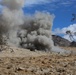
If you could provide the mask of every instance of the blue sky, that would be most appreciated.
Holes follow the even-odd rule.
[[[29,13],[32,14],[36,12],[34,11],[46,11],[51,13],[55,15],[55,17],[53,25],[53,29],[52,30],[54,34],[60,35],[65,38],[68,39],[68,38],[67,34],[66,36],[64,31],[66,30],[70,30],[76,32],[76,28],[75,30],[76,26],[76,22],[71,22],[72,16],[73,18],[72,14],[75,13],[76,15],[76,3],[75,5],[76,1],[76,0],[26,0],[25,3],[25,7],[23,9],[25,13]]]

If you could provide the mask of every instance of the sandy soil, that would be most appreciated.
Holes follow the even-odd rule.
[[[0,52],[0,57],[1,55],[0,60],[0,75],[76,75],[76,55],[62,55],[55,53],[47,53],[39,51],[34,52],[34,51],[32,52],[28,50],[17,48],[13,47],[7,48],[7,49],[5,52],[6,46],[4,50]],[[17,54],[19,57],[15,57]],[[5,57],[2,56],[5,54]],[[23,54],[21,55],[23,56],[19,55],[21,56],[18,55],[20,54]],[[11,50],[12,48],[13,50],[13,51]],[[9,53],[9,57],[8,55]],[[14,54],[15,56],[13,56]]]
[[[60,47],[66,50],[69,50],[76,51],[76,47]]]
[[[0,57],[24,57],[33,56],[37,57],[35,56],[47,55],[47,53],[45,52],[39,51],[35,50],[37,51],[31,51],[27,49],[19,48],[15,47],[3,46],[2,46],[0,54]]]

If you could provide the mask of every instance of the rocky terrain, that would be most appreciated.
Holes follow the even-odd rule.
[[[70,46],[71,42],[66,39],[63,38],[57,35],[52,35],[52,38],[54,42],[54,45],[57,46],[67,47]]]
[[[0,55],[0,75],[76,75],[76,55],[71,54],[67,55],[61,55],[57,53],[53,53],[52,51],[52,53],[37,51],[32,51],[25,49],[18,48],[12,47],[8,47],[6,46],[1,50]],[[73,49],[73,48],[69,48],[65,47],[64,49],[69,49],[73,50]],[[74,50],[76,50],[76,49],[75,47]]]
[[[56,54],[49,54],[51,55],[46,55],[34,57],[10,57],[12,58],[6,57],[0,58],[0,75],[76,75],[76,56],[66,56],[68,57],[58,55]]]

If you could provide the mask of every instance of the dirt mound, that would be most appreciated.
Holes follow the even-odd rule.
[[[3,46],[5,45],[1,46],[0,47],[0,57],[22,57],[35,56],[47,55],[47,53],[46,52],[36,51],[38,50],[32,51],[31,51],[27,49],[19,48],[15,47]]]
[[[29,49],[25,49],[16,47],[13,46],[13,47],[8,46],[0,45],[0,57],[23,57],[34,56],[38,56],[49,55],[53,53],[56,53],[57,54],[66,56],[71,55],[76,55],[76,49],[75,51],[76,47],[74,50],[72,50],[68,47],[60,47],[62,48],[57,47],[53,48],[56,50],[51,50],[50,52],[46,51],[38,50],[30,51]],[[59,50],[58,52],[56,51]]]

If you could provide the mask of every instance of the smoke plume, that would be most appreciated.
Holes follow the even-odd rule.
[[[34,17],[32,18],[28,19],[30,18],[26,19],[25,20],[25,21],[23,25],[21,26],[22,30],[22,32],[18,32],[19,37],[21,37],[21,44],[20,42],[21,46],[22,46],[26,48],[34,49],[41,50],[51,50],[51,49],[53,45],[51,34],[51,30],[53,22],[54,16],[55,15],[50,15],[50,13],[46,12],[36,12],[35,14],[30,17]]]
[[[2,17],[2,22],[4,23],[5,27],[9,27],[9,31],[7,36],[9,37],[8,42],[7,40],[8,44],[16,44],[17,45],[19,40],[18,40],[16,35],[18,27],[18,25],[20,25],[24,23],[23,18],[24,14],[23,13],[22,7],[24,6],[24,0],[2,0],[0,3],[3,7],[1,17],[2,15],[1,19]]]
[[[43,50],[47,51],[54,50],[55,52],[56,48],[53,46],[52,35],[51,37],[52,33],[52,30],[51,32],[52,28],[53,22],[55,16],[54,15],[49,13],[50,12],[34,12],[36,13],[30,16],[26,15],[28,16],[25,16],[22,9],[24,6],[25,0],[2,0],[0,3],[0,5],[4,6],[3,7],[2,11],[0,15],[0,29],[3,29],[1,30],[3,31],[0,30],[0,37],[3,37],[1,38],[5,37],[7,41],[7,44],[12,46],[13,45],[19,47],[27,48],[28,49],[33,50],[37,49],[38,50]],[[57,51],[56,52],[60,51],[59,52],[62,50],[59,50]]]

